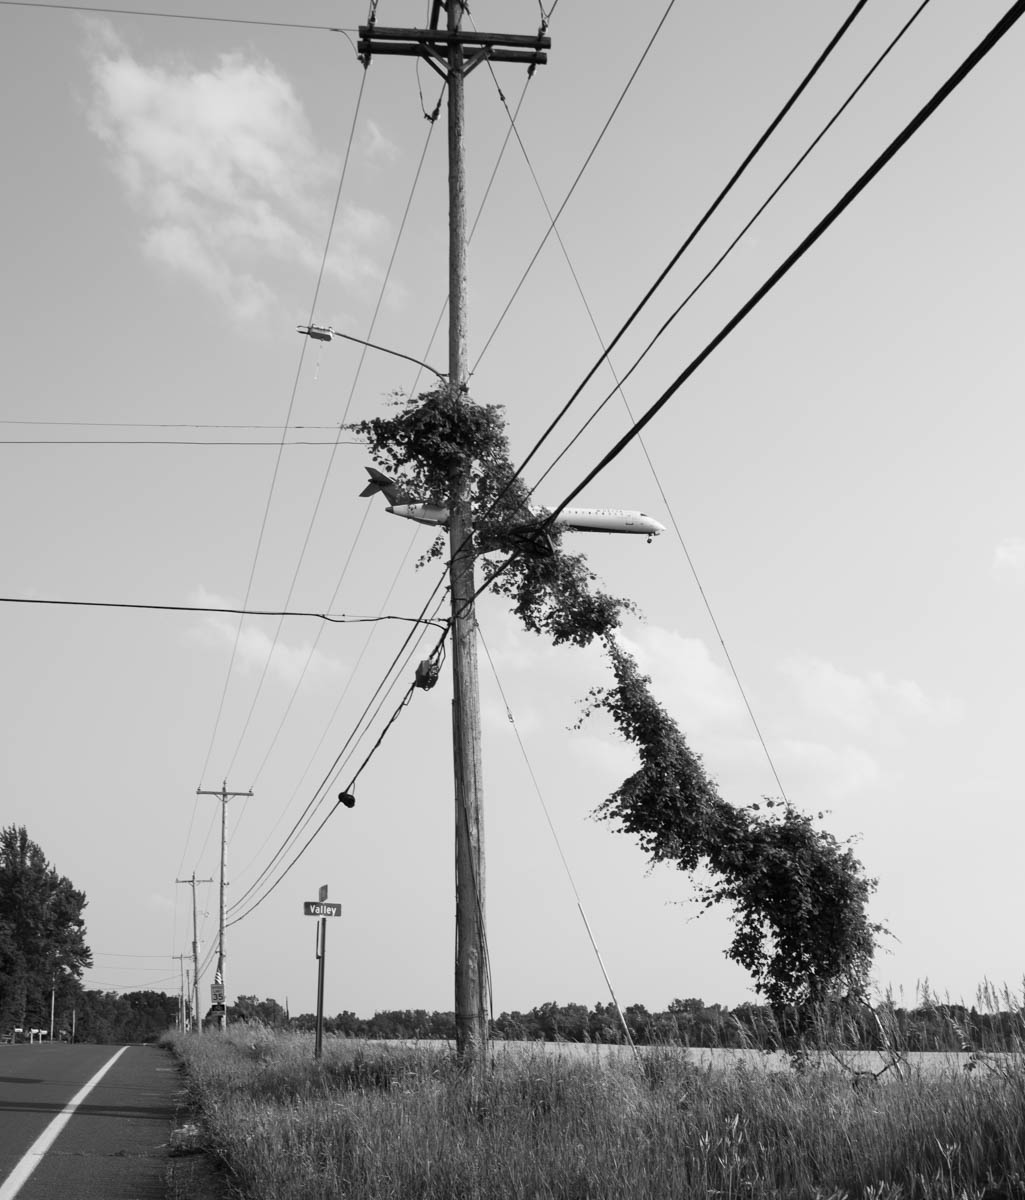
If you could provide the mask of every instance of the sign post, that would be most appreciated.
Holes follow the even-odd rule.
[[[305,901],[303,905],[304,915],[319,917],[316,944],[316,956],[318,963],[317,1005],[316,1016],[315,1058],[319,1059],[322,1055],[323,1015],[327,917],[341,917],[342,907],[340,903],[327,902],[328,886],[323,884],[319,890],[318,901]]]

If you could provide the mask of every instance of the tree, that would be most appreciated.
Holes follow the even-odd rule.
[[[804,1008],[837,995],[863,996],[880,926],[869,922],[866,906],[875,886],[852,851],[788,804],[733,806],[724,800],[674,720],[651,693],[649,680],[615,638],[624,614],[635,610],[631,601],[601,591],[583,556],[563,553],[558,528],[529,513],[527,489],[511,465],[501,409],[474,404],[463,390],[444,386],[415,398],[398,397],[396,415],[359,422],[352,429],[367,440],[373,459],[414,495],[435,505],[450,506],[449,483],[460,472],[469,472],[477,555],[505,552],[502,563],[488,563],[487,584],[509,599],[525,628],[558,644],[586,646],[598,639],[608,658],[614,683],[591,690],[581,721],[599,709],[611,717],[621,735],[637,749],[641,765],[596,811],[622,831],[634,835],[652,863],[671,862],[688,874],[703,864],[712,878],[699,892],[706,906],[728,903],[735,916],[734,936],[725,954],[751,972],[756,988],[776,1009],[791,1004]],[[421,562],[445,553],[440,537]]]
[[[41,848],[29,838],[25,827],[10,826],[0,831],[0,1027],[48,1024],[51,989],[66,991],[77,988],[83,969],[92,965],[92,954],[85,941],[85,925],[82,914],[87,902],[85,896],[48,863]]]

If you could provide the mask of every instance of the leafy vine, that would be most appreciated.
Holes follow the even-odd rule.
[[[397,414],[360,422],[352,428],[367,440],[374,460],[412,494],[433,504],[448,505],[454,477],[468,471],[478,554],[504,549],[512,555],[491,586],[508,599],[525,628],[558,644],[585,646],[599,638],[608,658],[614,683],[590,691],[580,723],[593,711],[604,710],[639,755],[640,767],[598,806],[597,814],[635,837],[651,863],[671,862],[687,873],[705,865],[713,881],[698,888],[704,908],[727,902],[734,913],[734,934],[726,955],[752,973],[755,989],[775,1006],[806,1005],[842,994],[862,998],[881,926],[869,922],[867,905],[875,886],[848,844],[813,826],[812,819],[782,801],[737,808],[724,800],[671,716],[652,694],[649,679],[615,637],[625,614],[637,611],[632,601],[603,592],[584,555],[564,553],[557,529],[550,529],[552,554],[522,554],[524,527],[541,520],[528,509],[529,493],[512,468],[501,408],[474,404],[466,395],[444,386],[414,398],[396,397]],[[440,558],[446,550],[440,537],[424,558]]]

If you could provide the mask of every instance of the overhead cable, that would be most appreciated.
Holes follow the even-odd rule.
[[[665,10],[611,111],[544,235],[501,313],[497,322],[477,357],[470,374],[474,374],[515,300],[553,230],[556,222],[564,210],[603,139],[677,0],[671,0]],[[863,4],[867,0],[859,0]]]
[[[279,809],[277,819],[251,859],[241,868],[240,875],[244,875],[263,852],[303,786],[317,756],[333,725],[339,711],[347,696],[378,627],[374,624],[368,631],[362,646],[353,661],[345,683],[338,696],[333,709],[324,724],[319,738],[311,753],[306,766],[298,778],[288,799]],[[406,550],[397,567],[390,586],[381,603],[382,612],[387,605],[402,573],[419,532],[419,527],[414,526]],[[254,777],[254,786],[266,764],[266,754]]]
[[[535,487],[542,482],[582,435],[617,392],[622,395],[622,385],[628,380],[663,334],[723,263],[809,156],[889,55],[931,0],[922,0],[918,7],[814,139],[720,255],[654,334],[634,362],[622,377],[617,379],[617,386],[608,393],[566,445],[538,478]]]
[[[171,422],[132,422],[81,420],[19,419],[0,419],[0,425],[60,426],[71,427],[131,428],[142,429],[199,429],[222,430],[269,430],[282,431],[311,430],[322,431],[329,430],[338,431],[339,425],[303,425],[295,424],[285,427],[279,425]]]
[[[301,446],[334,447],[340,444],[349,445],[366,445],[363,441],[311,440],[262,441],[244,440],[107,439],[0,439],[0,445],[67,446],[115,446],[222,447],[266,447]]]
[[[466,239],[467,247],[471,244],[478,225],[490,195],[512,133],[511,125],[506,132]],[[432,349],[448,305],[449,299],[447,293],[440,307],[424,356],[425,360],[430,354]],[[514,117],[518,115],[525,98],[532,76],[528,71],[515,111]],[[415,394],[422,370],[418,370],[410,388],[410,394]]]
[[[758,139],[703,215],[636,306],[611,341],[535,444],[522,463],[520,472],[525,468],[606,359],[619,342],[680,259],[725,199],[752,161],[780,124],[812,80],[864,6],[867,0],[858,0],[853,9],[792,94]]]
[[[609,344],[604,347],[601,355],[513,473],[512,477],[496,498],[496,504],[517,480],[581,393],[680,258],[735,185],[754,158],[796,102],[868,0],[858,0],[854,8],[779,112],[760,137],[673,257]],[[653,33],[643,54],[571,188],[553,218],[542,242],[521,279],[522,283],[556,224],[572,193],[652,45],[672,7],[672,2]],[[512,563],[511,558],[499,570],[498,575]],[[479,596],[489,583],[485,583],[474,596]]]
[[[537,480],[535,488],[541,483],[576,442],[614,395],[619,394],[632,423],[634,416],[622,387],[672,322],[725,260],[858,94],[928,4],[929,0],[923,1],[805,151],[701,279],[658,330],[623,377],[613,374],[617,383]],[[671,505],[642,436],[638,441],[675,532],[682,551],[765,758],[782,798],[787,800],[787,792],[738,670]]]
[[[239,898],[229,906],[229,912],[239,907],[245,900],[275,868],[275,864],[289,851],[289,845],[308,824],[324,800],[329,782],[349,748],[354,742],[375,701],[384,692],[381,705],[394,685],[395,679],[385,691],[388,680],[413,638],[415,631],[410,631],[386,670],[381,680],[345,742],[306,806],[268,863],[253,882]],[[440,588],[440,583],[435,588],[422,609],[424,616]],[[415,649],[420,637],[412,648]]]
[[[604,470],[658,413],[688,379],[794,266],[949,96],[1025,13],[1025,0],[1018,0],[921,109],[812,230],[738,311],[600,461],[545,520],[543,525],[550,525],[593,479]]]
[[[290,611],[212,606],[156,604],[60,599],[31,597],[14,597],[0,596],[0,603],[53,606],[98,608],[249,616],[310,618],[334,624],[354,624],[390,621],[431,624],[443,629],[445,623],[434,620],[421,621],[421,618],[395,615],[359,616],[340,614],[333,615],[314,611]]]
[[[370,323],[366,341],[361,352],[339,427],[339,433],[344,428],[369,347],[369,340],[373,333],[384,299],[429,148],[434,125],[428,129],[419,161],[412,180],[403,216],[398,229]],[[308,522],[305,536],[297,560],[285,602],[286,608],[293,595],[320,510],[334,463],[333,450],[323,471],[319,490]],[[233,754],[225,774],[231,774],[247,734],[269,670],[270,663],[281,632],[280,623],[274,636]],[[313,315],[311,311],[309,328],[313,328]]]
[[[321,260],[312,300],[309,321],[311,325],[322,284],[333,234],[349,164],[366,83],[367,73],[364,69],[361,73],[357,97]],[[307,344],[305,340],[300,350],[294,379],[283,425],[282,444],[275,462],[250,570],[243,606],[247,606],[251,593],[281,464],[285,434],[290,424],[302,371]],[[244,619],[241,618],[238,624],[209,743],[201,772],[201,780],[206,774],[218,732],[237,655]],[[191,819],[186,841],[186,853],[192,825]],[[197,805],[193,803],[193,820]]]
[[[4,6],[131,16],[189,20],[231,24],[299,29],[343,33],[357,33],[358,29],[346,29],[341,27],[304,23],[223,17],[201,14],[165,12],[75,4],[61,4],[45,2],[41,0],[0,0],[0,5]]]
[[[637,1050],[589,922],[568,861],[529,757],[493,659],[482,632],[478,626],[478,635],[492,671],[495,681],[527,770],[577,905],[578,911],[617,1013],[628,1043],[636,1054]]]
[[[336,801],[296,855],[274,881],[246,910],[226,923],[232,927],[248,916],[266,900],[296,865],[342,803],[341,797]],[[408,706],[418,685],[415,681],[410,685],[371,749],[353,775],[344,789],[345,793],[351,793],[359,777],[381,745],[403,710]]]

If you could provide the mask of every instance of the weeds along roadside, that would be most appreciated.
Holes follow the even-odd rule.
[[[1025,1059],[1006,1054],[980,1070],[909,1065],[904,1073],[866,1082],[824,1055],[782,1072],[748,1059],[734,1069],[696,1069],[677,1046],[649,1048],[639,1061],[538,1050],[499,1053],[482,1092],[474,1096],[446,1047],[428,1042],[412,1048],[326,1038],[321,1062],[314,1061],[311,1036],[238,1026],[221,1035],[172,1039],[212,1146],[225,1163],[240,1194],[250,1200],[317,1200],[342,1196],[381,1200],[554,1197],[671,1200],[687,1197],[870,1197],[874,1200],[989,1200],[1025,1196]]]

